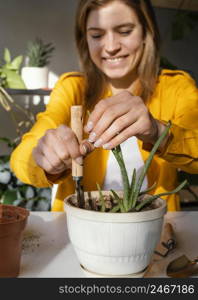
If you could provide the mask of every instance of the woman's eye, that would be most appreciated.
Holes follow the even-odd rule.
[[[102,35],[92,35],[92,39],[99,39],[101,36]]]
[[[98,39],[103,35],[98,35],[100,34],[96,35],[92,35],[91,37],[94,39]]]
[[[133,30],[129,30],[127,31],[121,31],[120,34],[123,35],[129,35],[132,31]]]

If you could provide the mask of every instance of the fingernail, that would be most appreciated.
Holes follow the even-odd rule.
[[[93,122],[89,121],[86,126],[87,131],[91,131],[93,128]]]
[[[106,143],[108,144],[104,144],[103,147],[103,149],[108,150],[110,150],[110,144]]]
[[[78,165],[83,165],[83,157],[79,157],[75,159],[76,163],[80,164]]]
[[[89,136],[88,142],[89,141],[91,143],[95,142],[96,138],[96,133],[92,132]]]
[[[102,139],[98,139],[94,144],[94,147],[97,148],[102,146],[103,142],[103,140]]]

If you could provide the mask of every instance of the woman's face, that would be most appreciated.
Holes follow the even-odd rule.
[[[143,46],[143,29],[134,10],[123,3],[119,1],[113,1],[105,6],[90,12],[87,22],[87,39],[90,56],[94,64],[111,80],[129,80],[135,71],[135,69],[141,58]]]

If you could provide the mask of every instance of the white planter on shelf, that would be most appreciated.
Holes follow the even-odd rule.
[[[76,207],[70,204],[71,197],[77,197],[74,195],[65,198],[64,205],[67,216],[67,224],[70,239],[82,268],[88,273],[93,275],[93,277],[103,276],[122,277],[142,277],[150,262],[154,251],[160,239],[164,216],[166,212],[166,201],[160,198],[155,201],[157,208],[150,210],[138,212],[122,213],[106,213],[87,210]],[[91,192],[92,197],[98,196],[98,192]],[[110,193],[103,191],[103,195]],[[87,192],[84,196],[87,197]]]
[[[49,71],[47,67],[23,67],[21,71],[21,75],[23,80],[25,84],[27,89],[33,89],[48,88],[48,81]]]

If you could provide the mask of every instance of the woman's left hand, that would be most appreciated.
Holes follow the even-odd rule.
[[[153,118],[151,114],[141,98],[137,96],[133,96],[130,92],[126,91],[122,92],[105,100],[101,100],[95,107],[93,111],[90,115],[86,126],[85,127],[85,131],[90,134],[89,137],[89,142],[94,143],[95,148],[100,147],[110,150],[122,143],[130,137],[135,136],[144,142],[154,144],[158,137],[159,128],[161,132],[161,126],[166,127]]]

